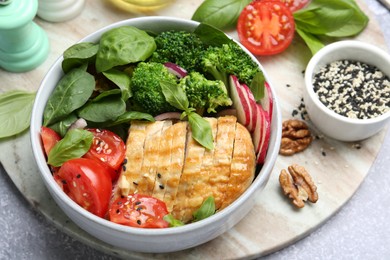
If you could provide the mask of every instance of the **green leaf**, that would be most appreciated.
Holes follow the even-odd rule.
[[[90,63],[94,62],[99,46],[100,45],[88,42],[81,42],[83,43],[78,43],[70,47],[64,52],[63,57],[64,59],[62,63],[62,68],[65,73],[69,72],[72,69],[80,66],[81,65]]]
[[[167,81],[161,81],[160,84],[163,93],[167,102],[174,107],[178,109],[186,111],[187,110],[189,106],[189,102],[185,93],[184,90],[177,85]]]
[[[177,227],[182,226],[185,224],[179,220],[175,219],[172,214],[168,214],[164,216],[163,219],[164,220],[169,223],[169,227]]]
[[[122,124],[125,123],[130,123],[130,121],[135,120],[146,120],[152,122],[156,121],[155,120],[153,116],[149,114],[141,112],[133,111],[128,111],[121,115],[115,120],[114,121],[107,124],[107,127],[109,127]]]
[[[222,29],[230,28],[235,26],[237,22],[239,16],[244,7],[249,4],[252,0],[205,0],[197,9],[193,15],[191,19],[200,22],[209,24],[217,28]]]
[[[59,134],[60,134],[61,137],[65,136],[66,133],[71,125],[78,119],[75,113],[72,113],[60,121],[57,122],[49,126],[52,129]]]
[[[36,93],[34,92],[29,92],[17,90],[4,93],[0,95],[0,138],[9,137],[20,133],[28,128],[30,124],[31,112],[35,97]]]
[[[87,153],[90,148],[92,144],[93,138],[93,134],[87,130],[77,129],[73,129],[68,131],[64,138],[57,142],[50,152],[48,156],[48,164],[49,164],[55,167],[58,167],[68,160],[82,157],[86,153]]]
[[[309,48],[312,54],[313,55],[321,49],[324,45],[315,35],[308,33],[297,28],[296,27],[296,31],[301,37]]]
[[[261,100],[264,96],[265,86],[265,78],[263,73],[261,72],[263,71],[258,71],[253,78],[250,86],[249,87],[251,90],[252,94],[253,94],[256,101],[257,101]]]
[[[202,203],[201,207],[198,210],[193,213],[193,218],[194,216],[193,222],[201,220],[211,216],[211,215],[215,214],[215,201],[213,197],[211,196],[210,196]]]
[[[142,61],[146,60],[153,53],[156,48],[156,45],[153,37],[149,35],[144,31],[131,26],[123,26],[108,31],[103,34],[100,41],[99,48],[96,59],[96,68],[98,72],[106,71],[116,66]]]
[[[85,120],[99,123],[104,122],[115,120],[126,111],[126,105],[124,101],[118,96],[116,97],[110,96],[99,99],[98,101],[90,102],[78,110],[78,116],[85,119]]]
[[[221,46],[221,45],[230,43],[232,41],[225,33],[218,29],[210,25],[202,23],[200,23],[194,32],[204,44],[212,46]]]
[[[112,89],[110,90],[104,91],[102,92],[97,96],[93,99],[93,102],[95,102],[99,101],[104,98],[108,97],[112,95],[116,96],[121,94],[121,90],[119,89]]]
[[[66,117],[74,111],[82,106],[86,103],[93,92],[95,85],[95,80],[93,76],[80,68],[77,68],[70,71],[69,73],[64,75],[57,85],[49,99],[46,105],[44,113],[44,124],[45,126],[53,124],[61,120]]]
[[[132,95],[130,87],[130,77],[127,73],[114,69],[110,69],[109,71],[103,72],[104,76],[114,83],[114,84],[120,88],[122,95],[122,100],[127,101]]]
[[[204,147],[210,150],[214,149],[213,138],[212,129],[210,123],[205,119],[198,114],[194,112],[190,112],[192,113],[187,113],[189,124],[191,128],[192,134],[192,138],[194,139],[200,144]]]

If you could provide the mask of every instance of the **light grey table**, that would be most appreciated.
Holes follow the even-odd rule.
[[[302,240],[282,250],[265,257],[264,259],[359,259],[390,259],[390,197],[390,130],[386,136],[381,150],[368,175],[356,193],[346,205],[326,223]],[[110,256],[104,254],[77,241],[58,230],[42,216],[31,208],[9,178],[2,167],[0,167],[0,259],[115,259]],[[375,15],[385,36],[387,45],[390,51],[390,12],[381,4],[374,0],[366,0],[369,7]]]

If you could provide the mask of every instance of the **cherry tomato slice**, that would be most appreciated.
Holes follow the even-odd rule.
[[[119,198],[112,203],[109,210],[109,217],[111,221],[120,224],[134,227],[147,228],[166,228],[170,225],[162,218],[169,213],[168,212],[166,205],[164,202],[156,198],[150,196],[138,194],[134,194],[126,197]]]
[[[291,43],[294,36],[295,28],[295,23],[291,11],[282,3],[278,1],[259,1],[257,2],[253,2],[244,8],[239,17],[237,25],[237,30],[240,41],[249,51],[256,55],[273,55],[284,51]]]
[[[51,150],[60,139],[61,141],[61,139],[60,135],[50,128],[42,126],[41,129],[41,138],[46,156],[48,155]]]
[[[307,6],[311,1],[312,0],[276,0],[283,3],[285,3],[283,4],[289,8],[291,12],[294,12],[299,10]],[[252,2],[268,1],[266,0],[256,0]]]
[[[59,170],[56,179],[57,183],[60,182],[65,185],[64,190],[70,198],[82,207],[92,213],[100,217],[104,217],[107,212],[112,190],[112,183],[108,173],[106,172],[106,168],[102,166],[102,164],[92,159],[80,158],[72,159],[64,163]]]
[[[92,145],[90,149],[83,157],[86,158],[95,159],[106,164],[115,170],[118,170],[123,162],[125,157],[126,146],[122,139],[117,135],[109,130],[99,129],[86,129],[93,133],[94,137]],[[115,174],[114,179],[115,179],[117,174]]]
[[[290,10],[292,12],[294,12],[303,8],[307,6],[311,1],[312,0],[279,0],[279,1],[284,3]]]

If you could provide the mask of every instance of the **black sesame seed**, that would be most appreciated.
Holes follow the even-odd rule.
[[[142,202],[139,201],[135,202],[135,205],[140,205],[141,203]]]
[[[290,84],[286,84],[286,87],[291,87],[291,85]]]
[[[160,184],[159,187],[160,189],[164,189],[164,185]]]
[[[141,225],[142,221],[141,223],[141,220],[137,220],[137,224],[140,225]]]
[[[76,178],[80,178],[82,176],[79,174],[77,174]]]
[[[137,186],[139,184],[137,182],[133,182],[133,184]]]
[[[117,208],[116,213],[119,214],[120,212],[119,208],[118,210]]]
[[[122,168],[123,171],[127,171],[125,170],[127,169],[125,165],[123,165]]]
[[[326,152],[324,151],[322,151],[322,156],[326,156]]]
[[[67,184],[66,180],[62,180],[60,181],[64,184]]]
[[[161,174],[159,173],[157,173],[157,177],[160,178],[161,178]]]

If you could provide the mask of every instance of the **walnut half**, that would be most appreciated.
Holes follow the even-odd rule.
[[[302,121],[295,119],[291,119],[283,122],[282,127],[282,136],[281,145],[279,153],[282,155],[292,155],[296,153],[300,152],[307,148],[310,144],[312,142],[313,138],[307,125],[304,121]]]
[[[304,167],[295,164],[288,167],[288,172],[283,169],[280,174],[279,181],[285,195],[288,195],[292,200],[293,204],[299,208],[304,207],[305,201],[309,200],[310,202],[315,203],[318,199],[317,188],[308,172],[306,171]]]

